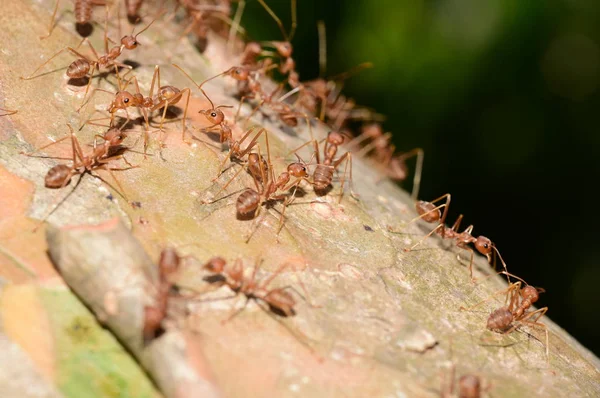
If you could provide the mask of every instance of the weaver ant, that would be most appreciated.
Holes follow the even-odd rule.
[[[185,122],[187,115],[187,110],[189,105],[190,89],[186,88],[180,89],[176,87],[169,85],[162,86],[160,79],[160,67],[156,65],[153,75],[149,94],[146,98],[141,94],[138,82],[135,76],[128,80],[123,87],[120,87],[108,109],[112,125],[114,121],[114,115],[119,110],[124,110],[126,114],[126,124],[130,119],[127,108],[134,107],[138,108],[144,119],[146,126],[146,132],[144,136],[144,153],[146,153],[147,145],[147,132],[150,128],[149,123],[149,114],[159,109],[163,108],[162,116],[159,126],[159,131],[163,133],[163,126],[168,107],[177,104],[186,93],[187,97],[182,120],[182,137],[184,136],[186,128]],[[134,95],[126,90],[132,80],[136,89]],[[157,92],[154,96],[154,90],[155,82],[157,85]],[[95,90],[109,92],[100,88]],[[91,119],[88,121],[95,121],[103,119]]]
[[[43,75],[35,75],[38,71],[50,62],[62,52],[67,51],[78,58],[69,65],[66,72],[67,76],[72,79],[80,79],[89,75],[88,81],[83,99],[82,104],[77,110],[78,111],[85,105],[87,96],[95,71],[112,67],[119,78],[118,68],[121,67],[131,70],[133,67],[117,61],[124,49],[131,50],[136,49],[140,44],[137,38],[140,34],[147,30],[162,14],[160,14],[139,32],[135,35],[132,33],[121,38],[121,44],[113,47],[109,49],[108,45],[107,26],[105,22],[104,44],[105,50],[105,54],[100,57],[88,38],[84,38],[75,48],[69,47],[63,48],[43,63],[37,68],[27,77],[19,77],[23,80],[30,80]],[[76,51],[85,41],[94,54],[95,60]],[[106,20],[108,20],[108,10]]]
[[[143,333],[144,341],[147,342],[157,337],[163,331],[162,326],[162,321],[167,317],[168,303],[171,291],[174,285],[171,277],[179,271],[180,265],[182,259],[173,248],[166,248],[161,251],[158,267],[158,273],[159,277],[156,295],[154,304],[144,306],[144,318]]]
[[[511,283],[506,264],[496,247],[490,239],[484,236],[475,237],[472,235],[473,225],[469,225],[463,232],[458,232],[463,216],[461,213],[451,228],[446,227],[445,222],[451,199],[451,194],[445,194],[430,202],[424,201],[418,201],[416,204],[416,209],[419,215],[409,222],[413,222],[420,218],[429,223],[438,223],[438,225],[420,240],[409,248],[405,248],[404,251],[408,252],[413,250],[428,238],[435,233],[439,235],[444,239],[454,239],[456,246],[471,253],[469,267],[470,277],[474,283],[473,272],[474,250],[467,246],[472,243],[477,251],[485,256],[495,269],[496,256],[500,259],[509,283]],[[435,206],[436,203],[445,199],[445,203]],[[387,228],[391,232],[395,232],[392,228]],[[443,214],[439,209],[444,208]]]
[[[57,189],[61,189],[68,185],[74,175],[80,175],[78,182],[70,193],[66,196],[40,221],[39,225],[45,222],[57,209],[60,204],[77,188],[84,174],[89,174],[99,179],[111,187],[122,197],[127,201],[129,201],[123,192],[122,186],[112,171],[123,171],[138,167],[139,166],[132,166],[124,159],[122,154],[127,148],[121,145],[127,134],[116,128],[109,129],[102,137],[104,141],[101,145],[97,145],[95,140],[92,153],[85,156],[73,129],[69,123],[67,125],[70,131],[70,135],[38,149],[31,153],[22,153],[28,156],[38,157],[32,154],[68,138],[71,138],[72,158],[50,157],[44,157],[56,159],[71,160],[71,165],[59,164],[49,169],[44,180],[46,188]],[[99,169],[106,170],[117,184],[119,190],[116,189],[102,177],[92,172]],[[108,163],[119,158],[123,158],[130,167],[122,168],[109,167]]]
[[[334,131],[330,131],[324,140],[323,155],[323,160],[321,163],[319,144],[318,140],[312,140],[289,152],[295,153],[302,148],[308,145],[313,144],[317,163],[313,175],[312,183],[316,193],[325,193],[332,183],[334,173],[342,162],[346,161],[343,175],[341,180],[340,195],[339,202],[341,202],[343,195],[346,176],[349,167],[349,177],[351,188],[351,196],[357,197],[352,188],[352,156],[351,152],[347,152],[336,160],[335,157],[340,145],[344,142],[344,137],[340,132]]]
[[[454,363],[451,366],[449,373],[449,382],[444,381],[440,397],[443,398],[452,398],[457,396],[460,398],[480,398],[482,391],[490,390],[491,384],[484,388],[482,386],[481,377],[471,374],[462,375],[458,380],[458,385],[455,387],[456,367]]]
[[[546,358],[549,359],[549,335],[547,326],[538,320],[547,312],[548,307],[544,307],[530,312],[526,311],[539,299],[539,294],[546,291],[542,288],[537,288],[529,285],[524,281],[514,275],[503,272],[519,280],[517,282],[511,283],[508,287],[497,292],[473,306],[466,308],[461,306],[460,311],[469,311],[480,306],[492,298],[499,295],[506,294],[505,305],[491,312],[487,320],[487,329],[505,334],[509,334],[521,325],[526,325],[543,328],[545,330],[546,344]]]
[[[74,11],[76,22],[76,30],[82,36],[88,36],[91,34],[92,30],[90,23],[92,16],[92,8],[95,6],[106,6],[107,4],[106,0],[74,0]],[[48,34],[40,37],[42,40],[49,37],[52,33],[60,0],[56,0],[55,5],[48,29]]]
[[[391,142],[391,133],[383,133],[382,126],[378,123],[370,123],[363,127],[362,133],[347,144],[351,147],[357,146],[366,140],[371,140],[371,142],[356,153],[356,156],[362,157],[367,155],[374,150],[374,157],[376,161],[384,166],[384,172],[386,176],[395,181],[401,182],[405,180],[408,175],[408,168],[405,161],[416,156],[416,165],[411,196],[415,201],[418,197],[423,165],[424,151],[420,148],[416,148],[404,153],[394,155],[395,147]]]
[[[248,162],[248,167],[256,188],[246,188],[238,197],[236,203],[236,210],[238,215],[242,218],[254,218],[258,216],[258,212],[262,204],[269,204],[274,201],[283,201],[283,209],[280,216],[279,225],[277,232],[278,235],[283,226],[286,208],[293,202],[297,188],[302,181],[308,181],[308,171],[305,163],[301,161],[292,163],[288,165],[286,170],[276,177],[271,161],[268,135],[265,131],[265,138],[267,149],[267,159],[266,163],[260,154],[250,154]],[[224,190],[239,174],[243,168],[242,168],[214,195],[217,195]],[[245,242],[248,243],[256,229],[254,227],[253,230]],[[295,188],[292,194],[287,193],[291,188]],[[260,225],[260,221],[255,224]]]

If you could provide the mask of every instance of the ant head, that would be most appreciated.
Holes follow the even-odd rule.
[[[207,110],[202,110],[198,112],[200,113],[206,117],[209,122],[215,125],[219,124],[223,122],[225,117],[223,112],[221,110],[217,109],[211,109]]]
[[[166,13],[166,11],[162,11],[145,27],[134,36],[133,34],[135,30],[135,28],[130,35],[125,36],[121,39],[121,43],[126,49],[131,50],[142,44],[137,40],[137,36],[141,34],[145,31],[160,17]]]
[[[161,278],[163,278],[174,273],[178,271],[181,259],[175,249],[169,247],[162,250],[160,255],[159,264],[159,269]]]
[[[287,292],[283,289],[273,289],[265,296],[265,300],[273,311],[281,315],[286,317],[295,315],[294,307],[296,303],[292,295]]]
[[[239,66],[237,67],[233,67],[228,70],[225,74],[239,81],[244,81],[248,80],[250,72],[247,68]]]
[[[334,131],[330,131],[327,137],[327,141],[329,144],[336,145],[341,145],[344,141],[344,137],[340,132]]]
[[[127,134],[118,129],[113,127],[114,128],[110,128],[107,132],[106,131],[103,137],[105,141],[109,142],[110,146],[116,146],[122,143],[122,142],[127,136]]]
[[[272,44],[281,57],[286,58],[287,58],[291,57],[293,50],[293,48],[290,42],[286,41],[273,41]]]
[[[528,285],[521,289],[520,293],[523,298],[524,299],[528,300],[532,303],[535,303],[539,298],[539,293],[537,289],[534,287]]]
[[[121,40],[121,44],[128,50],[132,50],[138,47],[138,46],[142,44],[138,42],[135,36],[129,35],[125,36],[123,36]]]
[[[440,209],[436,209],[436,207],[433,203],[425,201],[418,201],[416,204],[416,209],[418,213],[425,222],[432,223],[438,221],[441,217],[441,213]]]
[[[493,244],[490,239],[487,238],[483,236],[479,236],[474,243],[475,247],[479,253],[483,254],[487,256],[491,253],[493,248]]]
[[[304,163],[295,162],[288,165],[287,168],[288,172],[293,176],[297,178],[309,177],[308,176],[308,174],[307,169]]]
[[[224,269],[226,264],[226,260],[221,257],[216,256],[218,257],[213,257],[210,259],[208,261],[203,267],[205,269],[209,271],[209,272],[218,273],[222,273]]]
[[[47,173],[45,177],[45,186],[48,188],[60,188],[66,186],[69,182],[71,178],[71,168],[64,164],[60,164],[51,168]]]
[[[119,109],[124,109],[130,106],[135,106],[136,102],[135,96],[130,93],[126,91],[121,91],[117,93],[109,111],[110,113],[114,113]]]

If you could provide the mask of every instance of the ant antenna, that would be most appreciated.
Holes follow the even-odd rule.
[[[211,109],[215,109],[214,104],[203,89],[202,90],[202,85],[211,80],[224,74],[224,72],[216,75],[203,81],[200,85],[197,84],[194,79],[179,66],[176,64],[171,64],[178,69],[191,81],[192,81],[203,94],[210,103],[211,105]]]
[[[291,8],[292,24],[291,29],[289,35],[286,33],[282,23],[280,19],[274,12],[265,2],[264,0],[258,0],[259,2],[271,16],[275,20],[279,27],[285,40],[289,42],[293,39],[296,30],[297,24],[296,0],[291,0]]]
[[[132,31],[130,37],[131,35],[134,39],[137,45],[141,45],[141,43],[137,42],[137,37],[148,29],[149,29],[152,24],[159,18],[167,12],[165,11],[160,11],[162,12],[158,13],[154,19],[134,36],[135,29],[135,25]]]
[[[335,81],[336,80],[344,80],[360,72],[365,69],[369,69],[374,67],[374,64],[371,62],[365,62],[355,66],[349,70],[345,72],[341,73],[330,78],[329,80]]]

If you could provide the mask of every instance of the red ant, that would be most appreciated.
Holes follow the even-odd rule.
[[[199,113],[206,117],[206,119],[212,124],[205,129],[217,128],[219,131],[221,144],[222,143],[232,140],[232,132],[226,120],[223,111],[219,108],[231,108],[234,106],[220,105],[215,108],[214,104],[203,89],[202,86],[207,82],[230,71],[233,73],[233,67],[229,70],[205,80],[201,84],[197,84],[191,76],[183,70],[180,66],[173,64],[173,66],[180,70],[187,78],[195,84],[209,102],[211,104],[211,108],[206,110],[200,110]]]
[[[74,11],[76,22],[76,27],[82,36],[87,36],[91,32],[87,32],[84,35],[85,27],[88,26],[92,18],[92,10],[93,6],[106,6],[107,4],[106,0],[74,0]],[[40,39],[48,38],[52,33],[60,0],[56,0],[54,10],[49,25],[48,34],[40,37]]]
[[[375,158],[377,162],[385,166],[384,173],[390,178],[395,181],[401,182],[405,180],[408,175],[408,168],[406,164],[406,160],[417,156],[415,174],[413,178],[413,188],[410,196],[415,200],[418,198],[423,165],[424,151],[420,148],[416,148],[404,153],[394,155],[395,150],[395,146],[390,143],[391,137],[391,133],[383,133],[382,126],[378,123],[372,123],[363,127],[363,132],[347,144],[351,147],[357,146],[365,140],[370,139],[370,143],[357,152],[356,156],[363,156],[368,155],[370,151],[374,150]]]
[[[275,52],[263,50],[261,45],[253,41],[247,45],[243,55],[243,63],[252,65],[257,64],[257,57],[266,57],[263,62],[263,67],[270,67],[275,58],[279,58],[279,64],[278,68],[280,73],[287,76],[288,84],[293,87],[297,87],[299,82],[298,74],[295,69],[296,64],[292,57],[293,48],[291,42],[294,36],[297,25],[296,8],[296,0],[291,0],[292,24],[289,35],[285,30],[281,21],[269,6],[262,0],[258,0],[263,7],[276,22],[282,33],[284,41],[275,41],[262,43],[273,48]]]
[[[482,391],[487,391],[491,388],[491,384],[484,388],[482,388],[481,377],[471,374],[467,374],[462,376],[458,379],[457,394],[459,398],[481,398]],[[444,382],[440,397],[443,398],[451,398],[457,396],[454,395],[455,389],[455,378],[456,368],[455,364],[452,364],[449,374],[450,381],[448,383]]]
[[[89,40],[85,38],[75,47],[78,48],[86,41],[94,55],[95,60],[83,55],[71,47],[67,47],[60,50],[37,68],[28,77],[19,77],[23,80],[30,80],[43,75],[34,75],[37,72],[65,50],[79,58],[70,64],[67,69],[66,74],[70,79],[79,79],[89,75],[89,79],[86,88],[82,104],[77,111],[79,111],[86,103],[85,99],[88,93],[95,71],[113,67],[118,77],[118,67],[126,68],[130,70],[133,68],[116,60],[122,53],[124,49],[131,50],[136,49],[140,44],[137,39],[140,34],[147,30],[162,13],[134,36],[132,30],[132,34],[121,37],[121,44],[108,49],[107,26],[105,22],[105,32],[104,36],[105,54],[100,57]],[[106,20],[108,20],[108,10]]]
[[[305,146],[312,144],[314,145],[314,152],[317,164],[313,173],[313,179],[312,183],[317,193],[326,191],[332,183],[334,173],[342,162],[346,162],[343,176],[341,182],[339,203],[341,201],[344,193],[345,177],[349,169],[349,179],[352,187],[352,156],[351,152],[347,152],[336,160],[335,157],[339,147],[344,142],[344,136],[340,133],[336,131],[330,131],[324,140],[323,155],[323,162],[321,162],[319,147],[319,142],[316,140],[312,140],[289,152],[293,154]],[[357,196],[351,188],[351,194],[354,198]]]
[[[445,222],[451,198],[451,194],[446,194],[430,202],[424,201],[418,201],[416,204],[416,209],[419,215],[409,222],[411,222],[421,219],[429,223],[439,223],[436,227],[415,244],[409,248],[404,249],[405,253],[411,251],[434,233],[438,234],[444,239],[454,239],[457,246],[462,249],[470,251],[471,255],[469,265],[469,269],[471,280],[474,281],[472,268],[474,259],[474,251],[467,245],[472,243],[477,251],[487,257],[489,263],[493,262],[494,270],[496,257],[500,258],[509,282],[507,267],[498,250],[491,240],[484,236],[475,237],[471,234],[473,229],[473,225],[468,226],[463,232],[458,232],[463,215],[459,215],[456,221],[450,229],[446,227]],[[436,206],[434,204],[444,199],[446,200],[444,204]],[[389,228],[387,229],[391,232],[396,232]],[[443,214],[439,209],[444,208]]]
[[[219,278],[210,277],[205,279],[215,283],[228,286],[235,294],[243,294],[247,298],[245,305],[240,309],[235,310],[223,323],[229,322],[234,317],[244,310],[249,300],[255,300],[263,310],[267,310],[260,305],[261,302],[266,304],[272,312],[283,317],[290,317],[296,314],[295,308],[296,302],[294,298],[287,290],[292,290],[302,298],[308,297],[308,292],[299,277],[298,280],[304,292],[304,296],[292,286],[287,286],[280,288],[269,288],[270,283],[280,274],[286,269],[290,267],[291,263],[286,263],[278,267],[272,275],[259,282],[256,281],[256,276],[262,263],[262,259],[257,261],[249,279],[244,274],[244,268],[242,260],[238,259],[229,267],[225,259],[217,256],[210,259],[203,265],[203,269],[218,276]],[[316,308],[320,307],[308,302],[311,307]]]
[[[295,193],[301,181],[308,181],[308,172],[305,163],[301,161],[289,164],[286,170],[276,177],[271,161],[268,135],[265,131],[265,139],[267,147],[267,161],[266,163],[260,154],[250,154],[248,164],[248,168],[253,179],[256,189],[246,188],[238,197],[236,203],[236,210],[239,215],[244,218],[249,217],[253,218],[258,216],[257,211],[263,204],[273,201],[284,201],[277,232],[278,235],[283,226],[286,208],[292,203],[295,197]],[[238,176],[242,169],[241,169],[214,195],[217,195],[224,190]],[[294,187],[294,191],[291,195],[287,194],[276,194],[279,192],[287,192]],[[253,232],[247,237],[246,243],[250,240],[255,230],[253,227]],[[259,221],[256,226],[260,225]]]
[[[111,125],[113,124],[114,118],[114,114],[119,110],[125,110],[127,118],[125,124],[130,120],[129,114],[126,108],[133,107],[137,107],[140,111],[146,123],[146,130],[149,130],[149,114],[159,109],[163,108],[162,116],[159,126],[159,131],[163,133],[163,126],[167,110],[169,106],[177,104],[186,93],[187,97],[182,120],[182,137],[184,136],[186,128],[185,123],[189,103],[190,89],[186,88],[182,89],[169,85],[162,86],[160,79],[160,67],[156,65],[153,75],[149,94],[146,98],[141,94],[138,82],[135,76],[126,82],[124,86],[119,89],[109,107],[108,110],[111,115]],[[135,93],[133,94],[125,90],[133,79],[135,87]],[[147,134],[144,137],[144,153],[146,153],[147,143]],[[156,82],[157,84],[157,92],[154,96],[154,88]],[[101,120],[103,119],[91,119],[87,122]],[[96,90],[109,92],[100,88]]]
[[[167,317],[168,303],[170,293],[174,285],[171,277],[179,271],[180,265],[182,259],[173,248],[166,248],[161,251],[158,267],[159,273],[159,278],[154,305],[146,305],[144,308],[144,322],[143,331],[144,341],[148,342],[157,337],[162,331],[162,321]]]
[[[468,311],[480,306],[492,298],[502,294],[506,294],[506,300],[509,304],[495,310],[491,312],[487,320],[487,329],[500,332],[504,334],[509,334],[521,325],[526,325],[543,328],[546,336],[546,358],[549,359],[549,337],[548,330],[545,324],[538,321],[547,311],[549,307],[544,307],[531,312],[526,311],[539,299],[539,294],[546,291],[542,288],[537,288],[529,285],[524,281],[514,275],[503,272],[519,280],[511,284],[505,289],[500,290],[484,300],[468,308],[460,306],[460,311]],[[525,286],[521,287],[523,283]]]
[[[35,156],[31,154],[48,147],[70,137],[72,150],[71,165],[59,164],[49,169],[45,177],[45,187],[53,189],[60,189],[69,184],[73,176],[79,174],[81,177],[71,192],[61,200],[61,203],[77,188],[84,174],[89,174],[111,186],[109,183],[100,176],[93,174],[94,170],[102,169],[108,171],[111,176],[119,188],[116,192],[127,201],[129,199],[122,193],[123,189],[119,181],[111,171],[123,171],[138,167],[129,165],[129,167],[123,168],[116,168],[107,166],[109,162],[123,157],[122,153],[126,148],[121,145],[126,136],[120,129],[112,128],[107,131],[102,138],[106,141],[98,147],[95,140],[91,155],[84,155],[83,151],[75,134],[70,124],[67,124],[71,132],[70,136],[57,141],[42,147],[31,153],[22,153],[28,156]],[[40,222],[39,225],[46,221],[56,210],[60,204],[59,202]],[[55,159],[64,159],[66,158],[51,157]]]

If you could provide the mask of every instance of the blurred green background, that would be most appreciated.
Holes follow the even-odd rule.
[[[594,352],[600,355],[598,294],[593,290],[600,287],[599,211],[592,207],[592,191],[599,182],[600,70],[600,1],[444,0],[385,1],[361,0],[298,0],[298,30],[293,40],[294,54],[302,81],[319,76],[317,20],[325,20],[327,31],[327,76],[332,76],[368,60],[376,65],[347,81],[344,92],[358,102],[388,116],[383,126],[394,134],[394,143],[401,152],[422,146],[426,153],[420,198],[430,200],[450,191],[452,195],[450,223],[462,212],[466,223],[475,225],[474,234],[482,234],[494,240],[512,272],[547,291],[537,304],[549,307],[548,315]],[[254,40],[281,40],[278,27],[256,0],[248,0],[242,22]],[[290,2],[286,0],[266,0],[290,29]]]

